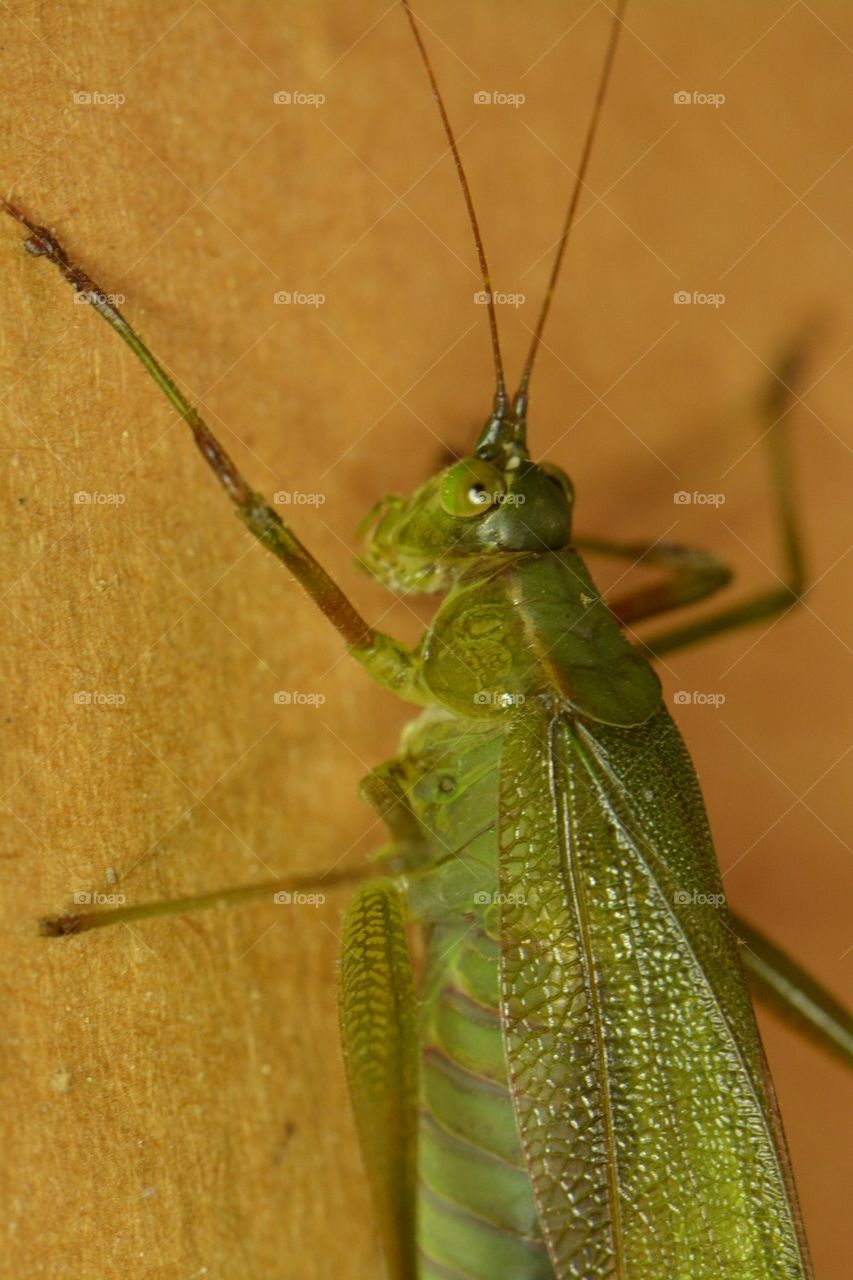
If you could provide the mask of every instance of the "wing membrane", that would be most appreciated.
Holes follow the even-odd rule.
[[[801,1280],[810,1274],[772,1094],[765,1083],[763,1056],[728,919],[698,786],[679,734],[664,709],[639,728],[617,729],[537,713],[531,706],[507,738],[501,769],[502,995],[507,1057],[520,1132],[557,1280]]]

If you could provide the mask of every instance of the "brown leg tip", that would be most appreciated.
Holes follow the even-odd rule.
[[[39,921],[39,934],[44,937],[63,937],[78,932],[81,922],[81,916],[66,916],[55,918],[46,918]]]

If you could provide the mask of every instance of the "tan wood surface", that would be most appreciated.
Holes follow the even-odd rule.
[[[76,892],[122,893],[135,902],[362,859],[381,834],[355,796],[358,777],[392,752],[405,712],[353,667],[310,603],[239,527],[172,414],[120,343],[47,267],[22,254],[18,229],[0,225],[0,404],[3,457],[3,949],[1,1277],[257,1280],[377,1275],[368,1204],[345,1102],[333,996],[340,893],[319,909],[255,907],[162,921],[52,944],[36,936],[36,917],[68,907]],[[725,705],[676,708],[701,773],[731,900],[843,995],[851,989],[849,802],[850,485],[852,12],[842,0],[676,3],[635,5],[591,171],[588,197],[533,389],[532,441],[575,476],[580,528],[602,534],[677,538],[713,547],[739,570],[729,597],[766,583],[778,561],[770,527],[767,476],[745,405],[781,346],[809,316],[826,320],[798,417],[798,475],[815,588],[806,606],[764,634],[755,630],[667,660],[666,690],[724,694]],[[490,367],[470,241],[430,98],[400,13],[379,1],[42,4],[21,0],[4,13],[0,186],[58,232],[187,386],[258,486],[323,496],[323,505],[291,505],[294,525],[372,619],[412,641],[429,612],[421,602],[393,604],[352,567],[357,519],[386,490],[409,490],[435,466],[443,447],[464,448],[489,407]],[[529,299],[500,309],[510,367],[517,370],[560,220],[606,36],[606,12],[582,2],[421,4],[468,166],[499,290]],[[850,1092],[845,1073],[770,1017],[762,1017],[820,1280],[849,1274]],[[726,294],[722,307],[673,305],[680,290]],[[674,504],[680,490],[725,494],[722,507]],[[323,306],[275,305],[276,291],[325,295]],[[677,92],[726,95],[723,106],[675,104]],[[476,104],[481,93],[525,94],[523,106]],[[323,696],[323,705],[275,703],[278,690]],[[326,95],[323,104],[273,102],[280,92]]]

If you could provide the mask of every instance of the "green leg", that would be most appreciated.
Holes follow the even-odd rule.
[[[381,1232],[388,1280],[417,1280],[415,1219],[419,1059],[418,1011],[401,894],[391,879],[380,879],[362,887],[352,898],[345,917],[340,977],[340,1012],[342,1043],[354,1116]]]
[[[602,539],[578,538],[575,543],[579,549],[630,561],[635,565],[642,563],[662,568],[670,575],[664,580],[607,601],[611,613],[624,625],[629,625],[667,611],[695,603],[707,598],[731,582],[731,570],[712,553],[680,544],[664,543],[652,544],[641,542],[620,543]]]
[[[126,343],[191,430],[197,446],[251,533],[284,564],[342,636],[350,652],[379,683],[391,688],[400,697],[420,704],[426,700],[418,679],[418,668],[414,656],[390,637],[374,630],[359,614],[341,589],[261,494],[254,492],[218,440],[160,363],[99,286],[75,263],[48,229],[38,225],[5,199],[0,198],[0,207],[27,229],[29,236],[24,245],[30,254],[50,260],[76,291],[87,295],[90,304]]]
[[[789,414],[796,400],[792,387],[797,380],[806,354],[806,341],[802,337],[790,348],[760,399],[759,416],[767,443],[783,564],[780,584],[702,619],[654,634],[642,643],[650,656],[655,657],[745,625],[771,618],[787,610],[801,598],[806,587],[802,542],[793,491]],[[658,565],[668,570],[672,576],[661,583],[614,600],[610,606],[615,616],[626,625],[704,599],[728,583],[731,576],[725,565],[710,554],[680,546],[664,545],[622,544],[590,539],[577,544],[588,550]]]
[[[136,904],[42,919],[39,923],[40,934],[49,937],[66,936],[118,924],[127,924],[161,916],[165,916],[212,908],[220,908],[266,898],[279,905],[287,905],[294,895],[305,893],[323,893],[341,886],[361,883],[370,875],[370,870],[346,868],[308,876],[292,875],[278,879],[185,898]]]
[[[849,1067],[853,1067],[853,1016],[789,956],[761,933],[738,916],[734,916],[735,929],[742,942],[741,958],[757,994],[801,1032],[838,1057]]]

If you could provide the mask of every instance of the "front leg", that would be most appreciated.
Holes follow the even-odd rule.
[[[74,263],[54,235],[1,197],[0,206],[30,233],[24,245],[30,254],[50,260],[74,290],[87,296],[90,304],[125,342],[191,430],[196,445],[250,532],[288,569],[344,639],[350,653],[367,669],[373,678],[402,698],[420,704],[427,700],[420,683],[417,657],[391,638],[371,628],[330,575],[261,494],[253,490],[208,425],[108,296],[81,267]]]

